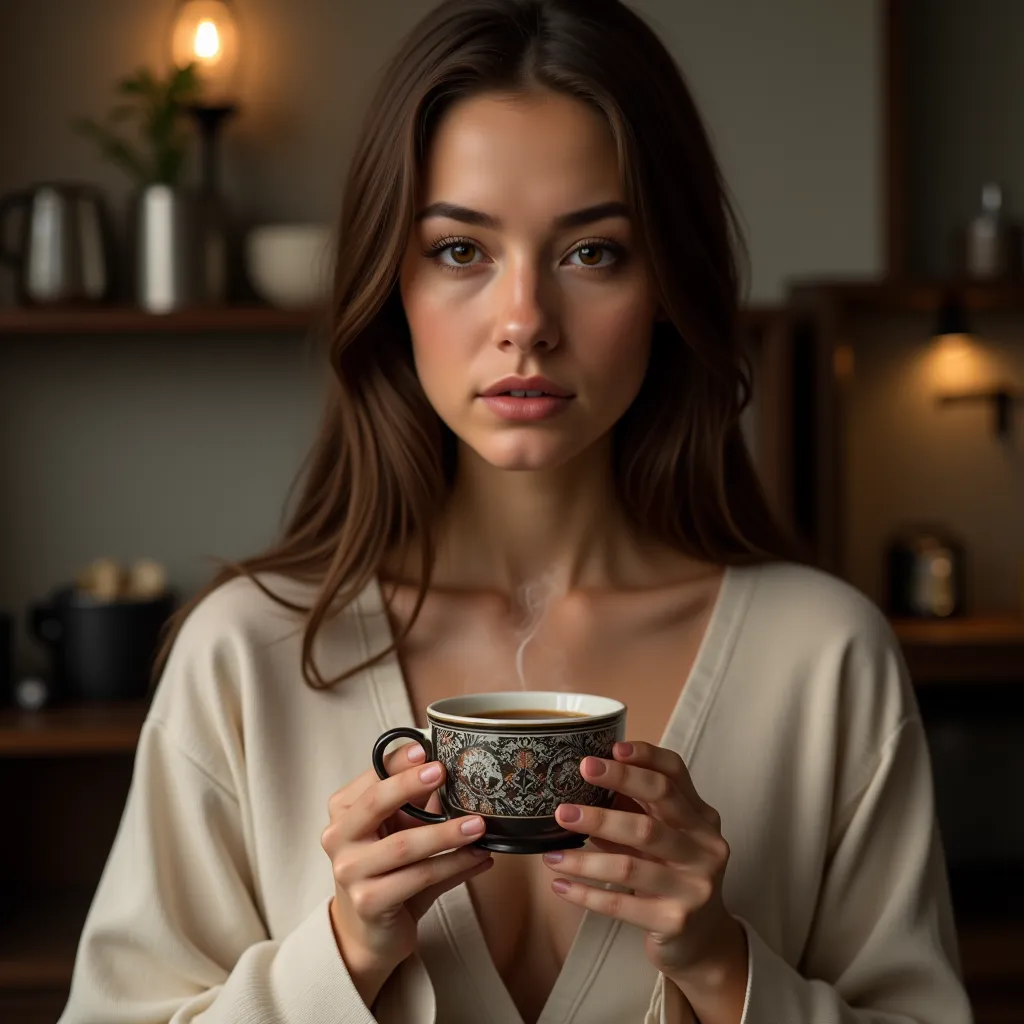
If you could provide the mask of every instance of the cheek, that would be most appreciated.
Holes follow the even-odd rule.
[[[610,392],[636,391],[645,373],[649,358],[654,311],[653,304],[644,298],[640,299],[626,297],[617,302],[594,303],[581,309],[574,332],[576,342],[574,349],[581,364]]]
[[[466,338],[472,335],[467,329],[466,311],[457,303],[451,301],[444,288],[430,282],[421,273],[403,276],[401,291],[403,305],[412,340],[413,354],[417,372],[428,395],[433,397],[439,388],[451,387],[455,382],[456,375],[452,373],[452,368],[466,362]]]

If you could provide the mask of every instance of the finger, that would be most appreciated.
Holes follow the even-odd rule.
[[[646,813],[646,810],[635,801],[628,797],[617,793],[612,804],[613,808],[633,813]]]
[[[441,895],[477,875],[485,872],[494,866],[493,856],[487,856],[464,871],[425,889],[405,903],[415,920],[419,920],[430,907]]]
[[[673,779],[655,770],[590,756],[581,761],[581,772],[586,781],[594,785],[613,791],[654,810],[660,818],[677,828],[707,825],[698,815],[696,810],[687,800]]]
[[[438,762],[432,762],[421,767],[412,767],[377,783],[366,790],[355,803],[342,813],[335,823],[342,838],[352,839],[375,833],[379,826],[405,804],[414,802],[419,798],[425,799],[429,793],[439,788],[444,778],[444,767]]]
[[[371,767],[330,796],[328,810],[332,820],[341,810],[354,804],[363,793],[380,780],[375,770]],[[389,775],[397,774],[415,765],[422,765],[426,759],[425,749],[418,743],[410,742],[386,755],[384,759],[386,768]]]
[[[557,851],[543,855],[543,860],[546,866],[560,875],[587,882],[602,882],[611,883],[641,894],[665,896],[678,896],[683,888],[680,872],[660,862],[648,860],[634,853],[616,854],[601,852]]]
[[[598,838],[593,837],[589,837],[588,842],[589,846],[602,852],[625,855],[634,855],[647,856],[633,847],[618,844]]]
[[[675,751],[644,742],[638,741],[631,743],[616,743],[613,749],[613,755],[616,761],[656,771],[671,779],[677,786],[684,797],[701,817],[713,824],[715,828],[720,828],[720,819],[716,811],[701,798],[694,787],[690,774],[683,760]]]
[[[426,890],[443,884],[491,859],[489,853],[474,846],[436,856],[383,876],[375,877],[353,885],[347,890],[348,896],[357,913],[365,919],[374,918],[397,908]]]
[[[565,901],[606,916],[617,919],[657,935],[673,936],[681,934],[686,922],[687,910],[679,900],[650,896],[641,896],[610,890],[599,889],[584,883],[558,878],[551,883],[552,890]]]
[[[344,888],[368,878],[378,877],[448,851],[462,848],[480,839],[486,829],[483,819],[478,816],[460,817],[444,823],[397,831],[374,843],[348,843],[333,859],[335,881]]]
[[[414,817],[403,810],[399,810],[392,819],[385,823],[382,829],[390,825],[389,832],[399,831],[405,829],[423,827],[423,821]],[[426,800],[418,799],[411,802],[416,805],[431,813],[445,816],[437,791],[433,791]]]
[[[699,858],[700,847],[689,834],[653,817],[604,808],[562,803],[556,810],[556,818],[559,824],[568,830],[628,847],[644,855],[673,863],[691,863]]]

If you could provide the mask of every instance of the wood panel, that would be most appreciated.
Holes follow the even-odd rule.
[[[3,806],[5,834],[19,837],[19,843],[0,843],[0,878],[3,886],[54,889],[95,886],[104,865],[121,816],[130,783],[133,760],[132,754],[95,756],[0,759],[0,800]]]
[[[92,307],[20,307],[0,309],[0,335],[129,334],[188,334],[231,333],[303,333],[325,322],[325,313],[320,310],[288,310],[262,306],[228,306],[182,310],[163,314],[154,314],[129,306],[96,306]]]
[[[105,703],[59,706],[39,712],[30,712],[13,709],[0,709],[0,757],[31,757],[99,753],[132,753],[135,749],[146,710],[145,703]]]

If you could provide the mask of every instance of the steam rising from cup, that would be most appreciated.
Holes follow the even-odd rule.
[[[522,637],[516,652],[515,662],[518,681],[523,690],[529,689],[525,678],[524,661],[526,647],[537,635],[551,600],[564,593],[564,586],[558,584],[555,572],[549,572],[537,580],[528,582],[520,588],[520,603],[526,613],[526,620],[521,628]]]

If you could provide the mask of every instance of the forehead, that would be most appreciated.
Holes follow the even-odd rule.
[[[495,215],[503,220],[518,215],[554,216],[598,202],[624,199],[616,145],[608,122],[599,112],[573,98],[552,93],[520,95],[486,94],[455,103],[441,120],[428,152],[423,183],[423,202],[449,201]]]

